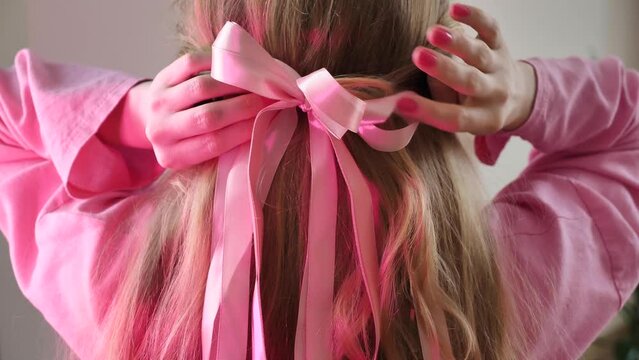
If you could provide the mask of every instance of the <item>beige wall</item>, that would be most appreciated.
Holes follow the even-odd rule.
[[[137,75],[150,77],[171,61],[176,50],[176,43],[172,36],[173,16],[169,9],[170,0],[64,0],[0,0],[0,66],[10,66],[16,50],[28,46],[50,60],[82,63],[123,70]],[[601,56],[611,52],[622,55],[629,65],[639,66],[639,43],[635,38],[639,31],[639,0],[468,0],[468,3],[479,4],[496,16],[516,57],[540,56]],[[0,360],[51,359],[52,334],[39,315],[19,294],[10,267],[5,240],[0,242]],[[524,141],[514,140],[496,167],[483,169],[489,192],[493,193],[515,177],[524,165],[529,146]]]
[[[609,53],[617,54],[622,57],[627,65],[639,70],[639,40],[636,39],[639,34],[639,1],[635,0],[614,0],[609,2],[610,11],[608,13],[608,30],[607,35],[608,45],[607,49]]]
[[[173,58],[176,51],[177,42],[173,33],[174,26],[174,17],[169,0],[111,0],[107,1],[99,0],[27,0],[28,44],[48,59],[65,62],[75,62],[122,70],[138,75],[153,76]],[[8,1],[26,1],[24,0],[4,0]]]
[[[19,0],[0,0],[0,66],[6,66],[12,63],[14,53],[27,44],[26,9],[26,2]]]

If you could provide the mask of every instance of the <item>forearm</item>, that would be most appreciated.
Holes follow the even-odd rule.
[[[530,117],[533,111],[537,94],[538,81],[535,69],[531,64],[525,61],[518,61],[516,64],[516,69],[517,77],[520,81],[522,85],[521,90],[518,95],[518,100],[519,106],[517,106],[512,118],[509,121],[503,129],[505,131],[513,131],[521,127]]]
[[[529,328],[530,359],[563,358],[577,358],[628,298],[639,282],[639,210],[637,201],[639,164],[639,75],[614,60],[594,61],[572,58],[563,60],[532,60],[540,82],[534,108],[529,120],[514,131],[476,138],[477,153],[484,163],[493,164],[509,137],[516,135],[528,140],[543,153],[535,157],[522,174],[499,193],[493,202],[496,235],[525,281],[525,286],[513,288],[519,293],[533,290],[538,299],[520,298],[522,316],[539,320],[539,329]],[[531,314],[529,303],[538,304]]]
[[[114,145],[145,149],[152,149],[152,146],[145,134],[145,118],[140,112],[140,102],[145,101],[145,96],[151,83],[148,81],[142,81],[130,89],[127,94],[109,116],[99,130],[98,135],[102,140],[110,144]]]
[[[637,148],[639,143],[639,73],[626,69],[619,61],[610,59],[597,61],[574,58],[559,60],[533,59],[527,61],[534,66],[537,82],[537,88],[532,112],[526,121],[512,130],[475,138],[475,151],[479,159],[487,165],[494,165],[511,136],[519,136],[527,140],[537,149],[545,153],[563,152],[568,153],[590,153],[611,152],[628,146]]]
[[[560,60],[548,60],[532,59],[528,61],[535,67],[538,79],[538,95],[530,120],[536,124],[525,124],[514,132],[529,141],[537,148],[543,152],[567,151],[572,152],[587,152],[610,151],[618,147],[633,143],[639,146],[639,73],[626,69],[620,61],[611,58],[598,61],[594,61],[577,58],[571,58]]]

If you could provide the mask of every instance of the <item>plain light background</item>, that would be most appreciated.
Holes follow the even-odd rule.
[[[12,64],[15,53],[22,48],[31,48],[48,60],[78,63],[121,70],[140,76],[151,77],[175,58],[178,44],[174,36],[175,16],[171,9],[169,0],[65,0],[0,0],[0,66],[7,67]],[[468,3],[482,6],[498,19],[513,55],[519,59],[533,56],[560,57],[572,55],[599,57],[609,54],[616,54],[624,59],[627,65],[639,68],[639,1],[630,0],[467,0]],[[55,337],[40,315],[21,295],[13,277],[6,242],[0,239],[0,360],[53,359]],[[495,168],[481,167],[488,194],[493,194],[516,176],[523,169],[530,146],[517,139],[511,143]]]

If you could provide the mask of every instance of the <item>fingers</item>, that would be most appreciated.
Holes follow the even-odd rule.
[[[398,102],[396,112],[406,118],[418,121],[447,132],[469,132],[475,134],[486,134],[495,132],[491,125],[490,114],[487,109],[469,107],[456,104],[443,103],[434,101],[423,97],[413,92],[404,92],[399,95],[400,99]]]
[[[442,26],[434,26],[429,29],[427,33],[427,38],[430,43],[446,52],[457,56],[463,60],[468,64],[475,67],[484,72],[489,73],[493,72],[498,68],[498,64],[495,52],[483,41],[469,37],[462,31],[454,31]]]
[[[495,19],[482,10],[478,8],[466,5],[458,4],[453,4],[450,9],[450,13],[453,19],[468,25],[478,32],[478,36],[482,40],[492,49],[496,50],[501,48],[504,44],[503,38],[497,22]]]
[[[178,169],[183,169],[215,158],[250,140],[253,126],[254,120],[246,120],[229,126],[215,132],[197,136],[183,140],[178,143],[168,147],[157,150],[156,155],[158,162],[163,168]]]
[[[492,91],[492,83],[488,76],[480,71],[476,68],[455,60],[437,52],[423,47],[418,47],[413,53],[413,61],[417,67],[429,75],[463,95],[474,97],[481,97],[488,94]]]
[[[204,53],[187,53],[176,60],[158,73],[154,81],[165,87],[172,87],[191,78],[204,71],[210,71],[211,67],[211,55]]]
[[[397,113],[407,118],[419,121],[444,131],[453,132],[462,131],[460,121],[462,107],[456,104],[442,103],[436,102],[418,95],[412,92],[406,92],[401,94],[397,106]]]
[[[147,135],[152,142],[160,144],[174,143],[184,139],[217,131],[244,120],[254,118],[263,108],[269,104],[269,100],[254,94],[246,94],[229,99],[217,101],[205,104],[183,111],[179,112],[159,123],[153,127],[148,129]]]
[[[244,90],[235,87],[218,81],[207,75],[201,75],[189,79],[170,88],[166,89],[162,97],[162,106],[164,106],[170,111],[176,112],[190,108],[199,103],[209,100],[224,96],[235,95],[245,92]]]

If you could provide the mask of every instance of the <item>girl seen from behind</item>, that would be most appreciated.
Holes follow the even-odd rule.
[[[592,62],[577,59],[513,61],[493,20],[479,9],[440,1],[330,0],[204,0],[178,2],[182,15],[183,55],[149,83],[118,79],[111,106],[89,120],[97,131],[79,140],[76,155],[45,155],[42,167],[58,173],[58,183],[42,187],[40,172],[8,178],[3,192],[13,191],[3,202],[15,207],[21,190],[37,188],[43,200],[30,210],[33,221],[20,226],[51,229],[49,218],[75,225],[75,232],[55,235],[40,231],[40,244],[62,238],[87,245],[79,250],[70,246],[65,256],[79,259],[62,266],[42,255],[19,265],[23,289],[80,357],[107,359],[198,359],[211,350],[211,358],[225,358],[218,350],[216,320],[210,345],[202,334],[206,291],[220,228],[214,221],[223,156],[254,140],[256,115],[277,100],[214,79],[210,50],[228,20],[236,23],[268,53],[304,77],[324,67],[344,89],[364,101],[396,96],[396,114],[379,127],[394,130],[421,121],[408,146],[396,152],[377,151],[356,132],[347,132],[342,139],[368,183],[373,203],[379,307],[373,307],[354,226],[354,207],[348,181],[339,171],[332,310],[326,322],[330,357],[356,359],[466,358],[475,359],[573,358],[579,355],[627,298],[638,280],[637,156],[639,151],[639,76],[612,60]],[[263,243],[261,263],[251,259],[251,279],[259,272],[266,358],[275,359],[300,358],[299,327],[307,258],[313,173],[311,156],[313,111],[299,105],[297,124],[263,203]],[[522,136],[538,149],[524,173],[500,193],[486,210],[473,164],[454,133],[476,134],[475,149],[481,161],[492,164],[511,135]],[[85,293],[56,301],[56,310],[48,299],[69,284],[41,288],[23,279],[39,277],[36,265],[49,262],[61,277],[79,276]],[[19,217],[6,216],[1,223],[15,254],[28,249],[18,227],[7,227]],[[250,323],[245,357],[255,356],[255,322]],[[480,36],[474,40],[455,28],[452,18],[474,28]],[[9,135],[28,130],[12,123],[10,113],[1,114]],[[2,146],[32,149],[34,143],[52,143],[35,135],[36,141]],[[63,315],[84,311],[90,315],[87,323],[77,314],[63,321]],[[457,62],[441,53],[457,55],[465,62]],[[62,174],[58,163],[68,164],[68,174]]]

